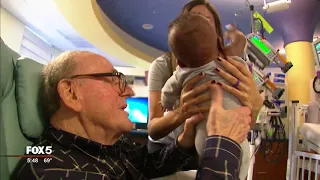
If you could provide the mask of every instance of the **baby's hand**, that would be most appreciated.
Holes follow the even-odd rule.
[[[240,38],[244,38],[245,40],[245,35],[240,31],[239,31],[235,25],[231,24],[230,24],[226,26],[227,30],[225,33],[226,40],[227,39],[233,41]]]

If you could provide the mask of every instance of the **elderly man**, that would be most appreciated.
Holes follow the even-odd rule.
[[[196,155],[194,144],[194,127],[196,120],[191,123],[186,123],[184,131],[176,142],[156,152],[148,153],[146,146],[137,145],[121,135],[131,130],[133,126],[126,111],[126,98],[134,94],[131,88],[127,86],[125,76],[115,70],[108,60],[103,57],[93,53],[84,51],[69,51],[62,54],[47,65],[43,70],[44,84],[44,97],[45,107],[50,121],[50,125],[37,145],[51,145],[53,149],[53,160],[49,163],[25,163],[18,175],[18,179],[41,179],[45,180],[72,179],[78,180],[83,179],[147,179],[169,175],[181,169],[192,156]],[[206,141],[206,148],[203,162],[198,172],[197,179],[221,179],[238,177],[239,159],[241,155],[241,150],[238,144],[244,140],[249,129],[250,111],[246,108],[225,111],[222,107],[222,91],[213,85],[213,103],[207,125],[209,137]],[[225,126],[223,121],[230,118],[235,122],[234,126]],[[240,127],[235,129],[232,127]]]

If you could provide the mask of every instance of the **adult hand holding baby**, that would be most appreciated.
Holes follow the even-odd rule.
[[[183,115],[183,119],[186,119],[194,115],[201,113],[206,113],[208,112],[210,107],[208,106],[197,106],[201,103],[210,99],[210,97],[208,93],[202,94],[201,96],[201,92],[202,93],[210,88],[211,84],[212,83],[208,82],[194,88],[194,85],[202,79],[204,75],[203,73],[202,73],[190,80],[188,82],[182,90],[181,92],[180,103],[178,107],[178,108],[174,111]]]
[[[178,108],[173,111],[179,114],[181,119],[185,122],[184,129],[182,133],[178,138],[178,142],[180,147],[186,148],[194,146],[195,142],[196,130],[196,125],[204,119],[203,113],[207,113],[211,106],[197,106],[201,103],[210,99],[210,95],[207,93],[200,95],[199,94],[209,89],[212,84],[211,82],[205,83],[193,89],[194,85],[202,79],[204,74],[200,74],[189,81],[183,89],[181,93],[180,104]]]
[[[211,88],[211,97],[212,101],[207,122],[207,128],[208,136],[217,135],[227,137],[233,140],[239,144],[243,142],[247,137],[248,131],[249,133],[250,128],[251,116],[250,118],[251,110],[247,107],[242,106],[234,109],[226,110],[222,107],[223,103],[223,93],[221,88],[214,84]]]
[[[252,74],[244,64],[230,57],[226,59],[219,58],[217,62],[224,68],[224,70],[220,69],[216,69],[216,73],[232,85],[230,85],[223,83],[219,83],[224,90],[236,96],[240,100],[241,104],[250,108],[252,112],[251,115],[252,120],[251,124],[251,128],[253,128],[255,124],[255,120],[261,109],[263,105],[263,101],[255,82]]]

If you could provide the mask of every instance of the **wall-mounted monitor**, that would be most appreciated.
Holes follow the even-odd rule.
[[[316,63],[318,66],[319,68],[320,64],[320,38],[317,39],[317,40],[312,43],[313,44],[314,52],[315,59]]]
[[[129,113],[129,118],[135,125],[134,129],[147,129],[148,118],[148,98],[146,97],[130,97],[132,98],[127,98],[126,103],[127,101],[127,108],[124,110]]]

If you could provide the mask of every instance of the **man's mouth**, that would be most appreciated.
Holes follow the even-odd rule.
[[[127,104],[126,104],[122,106],[121,109],[125,110],[127,108]]]

